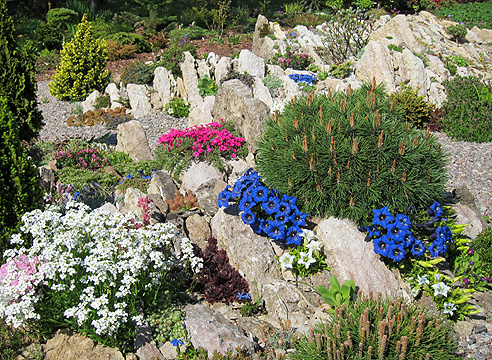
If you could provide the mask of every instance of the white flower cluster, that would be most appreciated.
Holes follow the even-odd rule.
[[[200,271],[203,267],[203,259],[195,255],[193,250],[193,246],[191,242],[188,238],[181,238],[181,247],[182,253],[180,257],[180,260],[185,261],[183,262],[189,263],[191,268],[194,273],[199,273]]]
[[[131,213],[126,215],[112,214],[103,210],[92,210],[84,204],[71,201],[66,204],[63,215],[55,205],[44,211],[36,210],[23,215],[22,236],[14,234],[13,241],[23,245],[23,236],[30,234],[34,242],[30,248],[5,251],[8,266],[4,267],[4,274],[0,278],[0,318],[6,317],[7,322],[15,326],[21,325],[24,320],[40,318],[35,311],[35,303],[44,301],[38,293],[39,285],[43,285],[43,294],[62,298],[67,307],[63,315],[69,320],[75,321],[80,327],[91,325],[97,335],[114,335],[123,323],[136,320],[135,299],[153,292],[165,278],[166,273],[177,259],[172,249],[173,241],[178,236],[175,227],[169,223],[161,223],[137,229],[127,225],[137,214]],[[199,270],[202,266],[201,259],[195,257],[189,239],[182,239],[185,260],[189,261],[193,270]],[[30,271],[19,269],[19,259],[31,262]]]
[[[313,231],[304,229],[302,234],[303,238],[303,242],[305,246],[309,251],[305,252],[302,251],[299,253],[300,257],[297,263],[304,265],[306,269],[309,269],[310,265],[316,262],[316,260],[313,256],[313,251],[319,251],[321,248],[321,243],[315,239],[315,235]],[[279,259],[280,265],[283,271],[288,268],[293,268],[293,263],[295,259],[295,256],[286,251]]]

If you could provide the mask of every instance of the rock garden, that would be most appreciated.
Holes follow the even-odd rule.
[[[287,3],[276,14],[254,8],[249,42],[240,50],[239,31],[225,35],[226,16],[240,7],[223,0],[210,9],[215,26],[205,34],[196,22],[187,27],[169,16],[167,31],[157,32],[157,1],[135,1],[150,12],[137,23],[141,35],[102,36],[101,20],[111,12],[108,7],[98,12],[75,1],[49,9],[42,31],[50,31],[55,42],[60,27],[67,26],[59,54],[59,62],[49,76],[36,83],[32,48],[18,40],[4,0],[0,0],[0,82],[0,171],[3,185],[0,191],[0,359],[15,359],[380,359],[491,359],[492,353],[492,181],[490,175],[492,160],[492,31],[459,7],[448,7],[415,5],[411,12],[356,2],[352,8],[331,2],[321,13],[319,4]],[[115,71],[109,71],[138,47],[155,50]],[[217,53],[208,51],[205,35],[217,46],[227,38],[228,50],[215,46]],[[114,20],[129,14],[114,12]],[[190,8],[199,23],[197,8]]]

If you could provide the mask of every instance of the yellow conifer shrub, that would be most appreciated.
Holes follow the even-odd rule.
[[[61,100],[76,101],[83,101],[92,91],[96,90],[103,91],[109,82],[110,73],[106,68],[108,57],[106,40],[98,39],[94,37],[91,25],[84,14],[83,18],[77,29],[75,37],[69,42],[64,43],[61,52],[61,62],[57,68],[49,87],[51,94]]]

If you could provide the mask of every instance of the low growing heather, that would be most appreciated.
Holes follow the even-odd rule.
[[[475,142],[488,142],[492,141],[492,84],[482,82],[478,77],[463,77],[457,76],[452,79],[443,82],[447,95],[447,101],[443,104],[442,109],[444,114],[443,123],[443,130],[449,136],[457,140]]]
[[[163,161],[164,166],[177,178],[182,171],[189,165],[192,160],[206,161],[210,162],[219,169],[223,169],[223,164],[222,159],[227,159],[247,156],[247,151],[244,138],[238,136],[232,123],[228,122],[215,122],[204,125],[195,126],[182,130],[173,129],[171,132],[160,137],[158,141],[162,144],[162,148],[158,153],[158,158]]]
[[[306,70],[314,61],[308,54],[300,53],[296,53],[289,47],[287,47],[285,54],[276,53],[269,63],[275,65],[279,65],[282,69],[286,70],[287,68],[291,68],[295,70]]]
[[[69,202],[63,207],[51,206],[44,211],[38,210],[27,213],[22,217],[21,233],[12,236],[11,242],[19,246],[18,250],[7,250],[4,255],[8,262],[1,267],[0,284],[0,316],[15,327],[27,324],[45,334],[52,334],[57,328],[68,328],[81,332],[106,345],[130,349],[135,335],[135,325],[142,322],[144,316],[136,310],[142,300],[144,308],[153,304],[162,285],[173,280],[168,275],[176,262],[186,265],[189,271],[199,272],[203,261],[194,255],[191,244],[187,238],[179,238],[173,225],[160,223],[150,226],[135,219],[135,213],[124,215],[111,213],[101,210],[92,211],[83,203]],[[179,258],[175,254],[173,244],[178,239],[183,250]]]

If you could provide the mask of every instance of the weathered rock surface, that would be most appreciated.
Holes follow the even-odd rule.
[[[139,118],[150,115],[152,112],[152,105],[151,107],[149,88],[147,85],[127,84],[126,88],[128,97],[134,118],[138,119]]]
[[[117,142],[116,151],[120,151],[126,153],[132,160],[137,161],[152,159],[152,156],[144,130],[139,121],[133,120],[120,124],[117,128]]]

